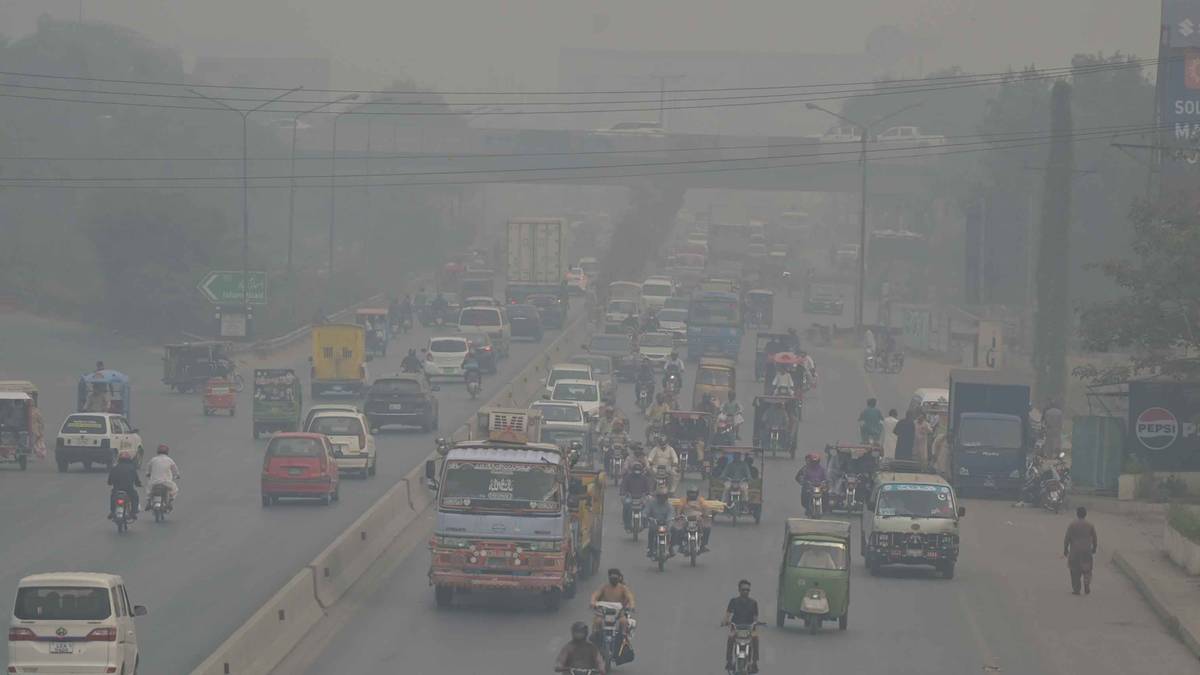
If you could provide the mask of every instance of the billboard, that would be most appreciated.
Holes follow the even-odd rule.
[[[1161,147],[1162,189],[1164,194],[1181,193],[1193,198],[1200,175],[1200,0],[1163,0],[1157,85]]]
[[[1134,454],[1153,471],[1200,471],[1200,383],[1176,382],[1132,382],[1129,386],[1129,422],[1126,443],[1126,455]]]

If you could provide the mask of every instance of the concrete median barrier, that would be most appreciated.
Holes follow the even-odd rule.
[[[241,626],[207,659],[192,671],[192,675],[267,675],[325,615],[315,596],[312,569],[306,568],[299,572],[248,620]]]
[[[333,541],[310,565],[315,582],[314,588],[317,600],[324,609],[336,603],[353,583],[382,553],[415,512],[408,507],[409,492],[404,482],[396,484]]]

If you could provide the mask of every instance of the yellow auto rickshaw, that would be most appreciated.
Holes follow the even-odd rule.
[[[705,395],[710,396],[714,403],[719,407],[720,403],[728,401],[730,392],[736,394],[736,363],[733,359],[714,357],[705,357],[700,360],[694,383],[692,410],[706,410],[702,405]]]

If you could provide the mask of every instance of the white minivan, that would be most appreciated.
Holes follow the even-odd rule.
[[[122,577],[110,574],[71,572],[38,574],[25,577],[19,582],[9,631],[8,673],[120,673],[131,675],[137,670],[139,654],[134,617],[146,615],[146,607],[131,604]]]
[[[508,357],[511,343],[511,329],[505,310],[499,307],[475,306],[462,308],[459,315],[459,332],[465,335],[483,334],[489,338],[496,349],[498,357]]]
[[[675,289],[673,280],[666,277],[650,277],[643,282],[641,288],[641,306],[646,311],[656,311],[663,308],[667,299],[673,296]]]

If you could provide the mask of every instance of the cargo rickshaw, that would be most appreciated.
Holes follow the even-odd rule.
[[[125,420],[131,422],[131,387],[129,377],[121,372],[109,369],[88,372],[80,377],[77,388],[77,412],[98,412],[118,414],[123,416]]]
[[[776,627],[783,627],[787,619],[801,619],[810,633],[815,634],[823,622],[837,620],[840,631],[848,628],[848,611],[850,592],[850,523],[843,521],[788,518],[785,525],[785,533],[777,591]]]
[[[230,380],[223,377],[214,377],[206,380],[203,398],[203,409],[205,416],[215,415],[219,412],[226,413],[231,417],[236,415],[236,393]]]
[[[763,394],[768,396],[781,395],[787,395],[777,390],[775,386],[775,377],[780,369],[786,369],[790,371],[793,385],[791,395],[798,399],[803,399],[803,392],[806,388],[808,372],[804,366],[804,359],[790,350],[773,354],[769,359],[767,376],[763,379]]]
[[[30,381],[0,381],[0,463],[16,463],[21,471],[26,470],[29,459],[36,451],[39,455],[45,452],[44,445],[39,449],[38,444],[42,442],[42,430],[38,427],[35,411],[37,406],[38,390]]]
[[[252,426],[254,438],[258,438],[261,433],[286,432],[298,431],[303,405],[303,396],[301,382],[292,369],[255,369],[254,374],[253,403],[253,417]]]
[[[773,323],[774,292],[766,289],[757,289],[747,291],[744,296],[745,312],[744,317],[747,327],[754,327],[769,328]]]
[[[700,471],[703,466],[712,428],[712,415],[707,412],[672,410],[663,415],[661,426],[669,444],[677,451],[683,473],[691,470]]]
[[[860,513],[873,489],[873,476],[881,465],[882,447],[875,445],[839,442],[825,445],[825,451],[830,483],[830,493],[828,497],[828,508],[830,512]]]
[[[758,332],[755,339],[755,380],[760,381],[767,380],[771,372],[771,357],[777,353],[789,350],[793,339],[789,333]]]
[[[723,514],[729,517],[735,526],[739,517],[753,517],[756,524],[761,521],[764,498],[764,484],[762,472],[764,468],[764,454],[762,449],[749,446],[724,446],[712,448],[707,455],[714,462],[709,472],[707,499],[721,501],[725,504]],[[740,469],[729,467],[735,462],[747,462],[749,459],[753,462],[749,467],[749,479],[742,481],[732,480],[732,476]]]
[[[719,406],[721,402],[727,401],[731,392],[736,393],[736,362],[732,359],[717,357],[702,357],[700,361],[695,378],[692,401],[692,410],[703,410],[702,403],[706,394],[710,396]]]
[[[387,347],[390,337],[390,327],[388,319],[388,310],[384,308],[361,308],[356,310],[354,322],[365,327],[365,341],[367,353],[372,356],[386,357]]]
[[[753,422],[753,446],[762,448],[773,457],[780,453],[787,453],[790,459],[795,459],[798,445],[798,425],[801,419],[801,401],[795,397],[759,396],[753,400],[754,413]]]
[[[241,377],[236,372],[232,355],[232,343],[215,341],[194,342],[165,345],[163,361],[164,365],[162,382],[174,391],[184,393],[201,391],[210,377],[225,377],[232,380],[237,391],[241,391],[242,385]]]

